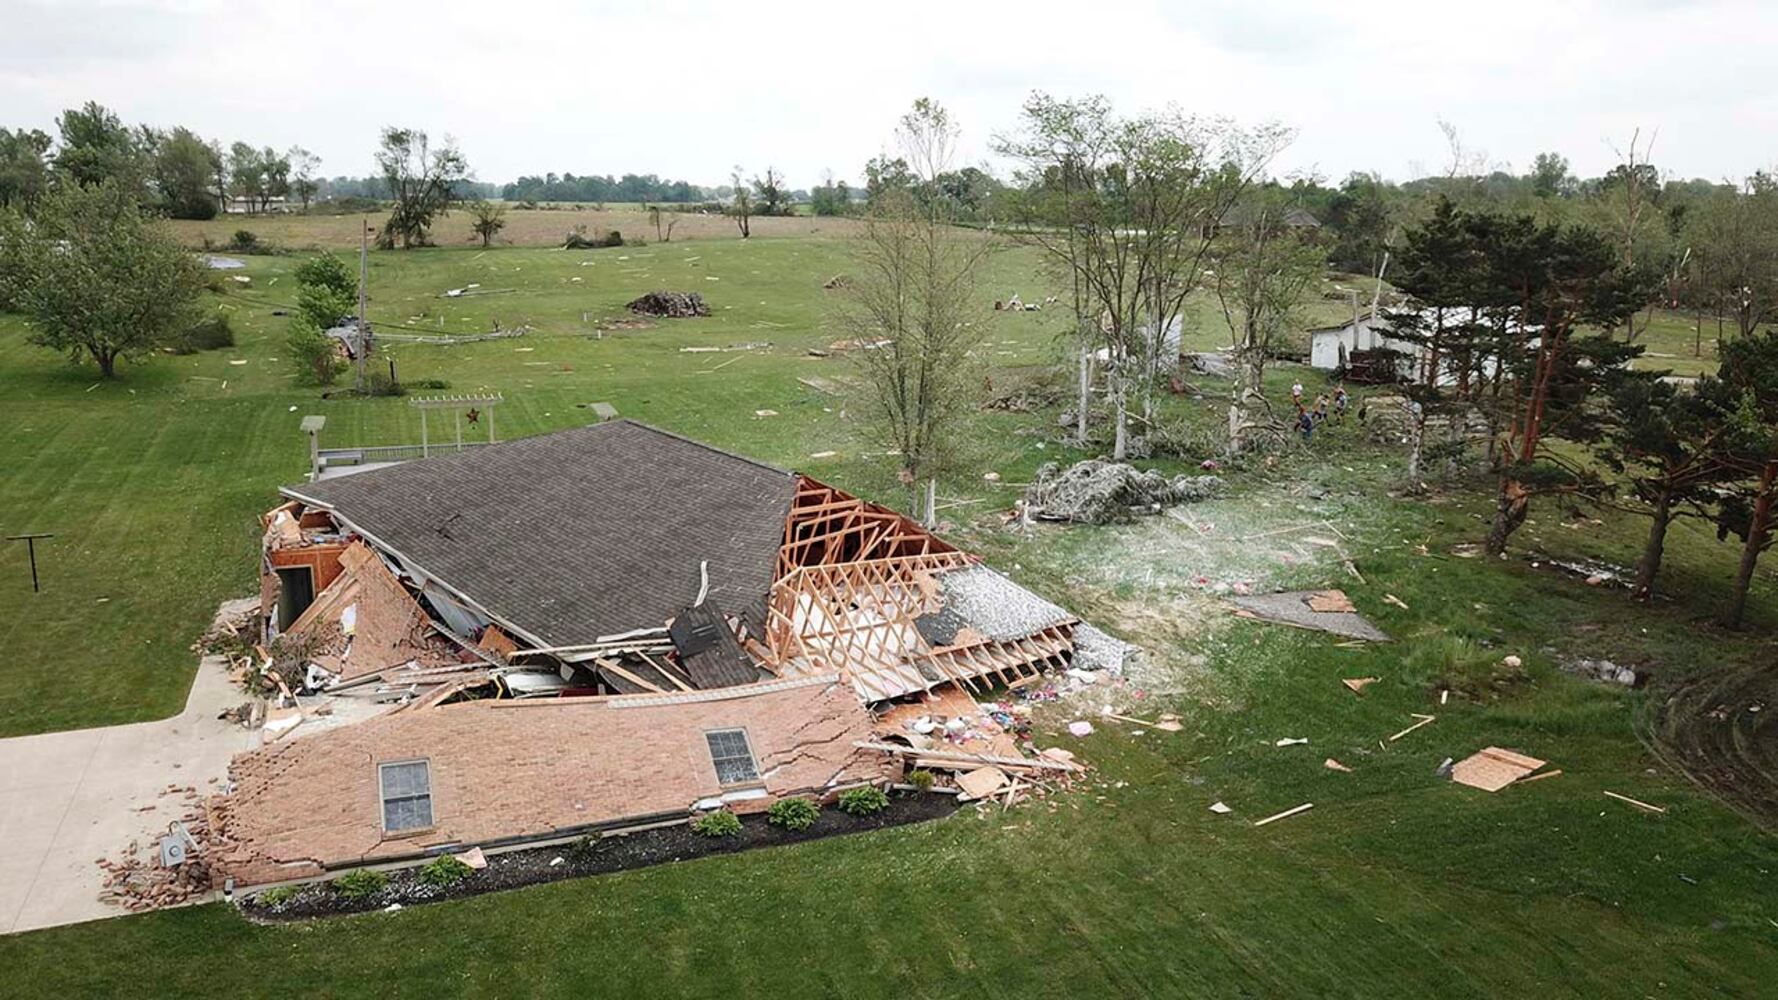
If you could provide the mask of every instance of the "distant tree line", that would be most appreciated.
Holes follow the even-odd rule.
[[[126,125],[118,115],[94,101],[58,116],[55,136],[38,129],[0,127],[0,207],[28,211],[58,183],[89,187],[110,183],[148,212],[183,219],[209,219],[232,206],[250,213],[266,211],[274,201],[290,200],[306,207],[320,193],[319,158],[298,145],[284,151],[237,141],[225,146],[218,140],[207,140],[185,127],[166,129]]]
[[[551,172],[541,176],[524,176],[499,188],[500,199],[513,202],[530,201],[588,202],[689,203],[713,200],[716,196],[714,191],[696,186],[682,180],[664,180],[653,174],[625,174],[615,179],[609,175],[593,175],[577,176],[571,173],[558,174]]]

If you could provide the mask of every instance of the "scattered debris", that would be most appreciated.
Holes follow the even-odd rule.
[[[461,861],[471,869],[478,870],[486,868],[487,862],[481,847],[477,846],[472,848],[467,851],[454,855],[457,860]]]
[[[1306,738],[1281,738],[1274,742],[1274,747],[1283,747],[1295,745],[1304,745],[1310,741]]]
[[[1565,773],[1560,769],[1554,769],[1549,771],[1536,774],[1521,779],[1516,783],[1523,784],[1559,776]]]
[[[1010,780],[1007,774],[999,768],[991,765],[974,769],[958,775],[955,780],[960,793],[959,800],[966,801],[984,799],[994,795],[1007,786]]]
[[[1632,687],[1638,686],[1643,678],[1632,668],[1621,666],[1608,659],[1598,659],[1580,658],[1562,661],[1560,665],[1564,672],[1589,680]]]
[[[1223,802],[1219,800],[1209,807],[1210,811],[1219,815],[1226,815],[1233,812],[1232,808],[1228,806]]]
[[[1655,805],[1610,791],[1606,790],[1602,793],[1608,797],[1621,801],[1646,811],[1659,814],[1667,813],[1666,807]]]
[[[1067,727],[1070,734],[1076,737],[1085,737],[1094,733],[1094,728],[1091,723],[1084,720],[1077,720],[1069,723]]]
[[[1390,742],[1396,741],[1416,730],[1435,721],[1436,716],[1409,713],[1419,721],[1388,738]]]
[[[1254,822],[1254,826],[1259,827],[1305,812],[1313,807],[1313,802],[1303,804]]]
[[[1511,669],[1519,669],[1522,665],[1522,659],[1518,656],[1514,654],[1510,654],[1502,658],[1502,664]]]
[[[1384,601],[1403,610],[1410,610],[1408,605],[1396,596],[1390,593],[1384,593]]]
[[[1356,613],[1356,607],[1343,591],[1335,589],[1312,593],[1305,602],[1311,611],[1319,614],[1334,613]]]
[[[1223,482],[1217,476],[1177,476],[1170,480],[1157,471],[1139,471],[1128,464],[1089,459],[1064,469],[1057,463],[1048,463],[1038,469],[1025,498],[1033,515],[1043,519],[1103,524],[1138,514],[1153,514],[1171,506],[1210,499],[1219,493]]]
[[[1352,769],[1335,759],[1330,757],[1323,762],[1326,769],[1347,773],[1351,773]]]
[[[1341,683],[1355,693],[1361,694],[1367,686],[1381,679],[1377,677],[1364,677],[1362,678],[1354,678],[1342,679]]]
[[[626,308],[635,313],[652,316],[671,318],[682,318],[710,316],[711,312],[700,293],[657,291],[643,295],[627,303]]]
[[[1351,606],[1343,592],[1337,590],[1288,592],[1249,596],[1237,596],[1231,599],[1238,609],[1236,614],[1270,622],[1317,630],[1368,641],[1388,641],[1390,637],[1354,610],[1316,610],[1317,602],[1323,607]]]
[[[1543,767],[1547,762],[1498,747],[1488,747],[1454,765],[1450,777],[1458,783],[1494,793]]]
[[[1152,722],[1139,718],[1117,714],[1111,711],[1110,706],[1105,706],[1101,713],[1102,717],[1168,732],[1180,732],[1184,727],[1176,715],[1166,714],[1159,716],[1157,721]]]

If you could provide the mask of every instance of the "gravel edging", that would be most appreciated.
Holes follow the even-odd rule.
[[[575,843],[513,851],[487,857],[487,865],[453,886],[432,886],[421,879],[423,865],[388,871],[388,884],[377,892],[362,898],[346,898],[325,881],[297,885],[295,893],[270,905],[260,901],[261,892],[239,897],[236,906],[248,918],[264,922],[283,922],[374,911],[469,897],[528,886],[623,871],[669,863],[864,832],[939,819],[956,811],[960,805],[952,795],[894,794],[886,810],[870,816],[854,817],[831,806],[823,808],[813,827],[794,832],[769,824],[762,813],[741,817],[742,833],[732,837],[710,838],[694,833],[687,823]]]

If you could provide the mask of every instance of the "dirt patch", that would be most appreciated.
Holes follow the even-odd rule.
[[[1778,829],[1778,709],[1778,674],[1760,666],[1728,670],[1700,671],[1701,675],[1660,686],[1644,699],[1637,723],[1638,735],[1656,756],[1766,829]]]
[[[917,823],[948,816],[959,807],[954,797],[941,794],[892,795],[888,808],[872,816],[856,817],[830,807],[822,810],[813,827],[795,832],[769,824],[762,814],[742,818],[741,834],[714,839],[696,834],[685,824],[562,845],[517,851],[487,857],[487,865],[454,886],[442,887],[425,883],[419,866],[390,872],[387,886],[362,898],[348,898],[325,882],[305,884],[288,895],[273,889],[269,894],[276,902],[265,902],[265,892],[242,898],[239,905],[248,916],[274,922],[382,910],[394,904],[404,906],[475,896],[490,892],[724,854]]]

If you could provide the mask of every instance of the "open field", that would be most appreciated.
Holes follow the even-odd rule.
[[[1129,526],[1003,532],[995,515],[1015,494],[980,477],[1022,483],[1041,462],[1079,457],[1050,438],[1059,403],[1029,413],[988,411],[971,419],[969,462],[939,488],[960,501],[949,534],[1034,589],[1155,650],[1157,668],[1115,695],[1141,711],[1180,710],[1186,732],[1135,736],[1111,723],[1072,746],[1097,767],[1097,786],[1054,802],[872,834],[367,916],[276,928],[249,924],[220,904],[0,939],[11,996],[237,995],[1332,996],[1757,996],[1778,976],[1778,840],[1670,771],[1636,736],[1667,682],[1710,670],[1757,677],[1778,653],[1778,585],[1769,566],[1756,582],[1749,631],[1726,635],[1707,623],[1728,586],[1734,550],[1691,522],[1674,528],[1662,602],[1634,616],[1622,594],[1512,560],[1463,559],[1452,546],[1480,539],[1486,505],[1472,493],[1399,499],[1400,454],[1364,442],[1352,424],[1318,435],[1309,452],[1229,472],[1230,497]],[[295,380],[282,348],[295,257],[256,257],[219,298],[236,322],[237,348],[129,367],[110,385],[25,342],[17,317],[0,317],[0,527],[57,534],[41,551],[45,593],[32,596],[21,550],[0,552],[0,639],[8,650],[0,729],[6,735],[167,716],[182,703],[195,658],[188,649],[217,601],[252,589],[256,515],[305,470],[300,416],[325,413],[330,444],[417,442],[418,416],[403,399],[327,400]],[[846,410],[847,360],[806,354],[840,337],[822,281],[846,269],[842,242],[818,238],[701,241],[587,252],[457,248],[372,255],[372,319],[434,334],[532,326],[525,338],[449,346],[391,345],[402,379],[443,378],[452,392],[501,391],[501,437],[581,425],[590,402],[896,503],[893,468]],[[1240,580],[1257,586],[1341,585],[1397,642],[1353,649],[1318,635],[1231,619],[1207,588]],[[998,386],[1060,359],[1061,313],[993,313],[991,298],[1042,298],[1033,256],[998,253],[983,281],[986,377]],[[1515,548],[1625,563],[1638,548],[1640,521],[1572,518],[1538,507]],[[1564,776],[1490,795],[1436,778],[1436,765],[1493,743],[1547,758]],[[658,287],[702,291],[715,316],[598,333],[630,297]],[[1646,692],[1582,683],[1556,668],[1572,656],[1608,657],[1654,674]],[[1364,582],[1283,528],[1322,520],[1337,526]],[[1205,399],[1171,398],[1169,416],[1207,427],[1223,420],[1222,384],[1204,380]],[[1203,302],[1188,342],[1217,345],[1227,335]],[[1250,821],[1308,800],[1311,812],[1261,829]],[[1655,816],[1604,798],[1606,789],[1668,807]],[[1086,701],[1049,712],[1047,729],[1096,710]],[[1649,340],[1675,346],[1691,329],[1663,321]],[[1439,721],[1392,744],[1415,711]],[[592,213],[538,212],[557,230]],[[1729,691],[1738,720],[1760,698]],[[1337,680],[1382,677],[1359,697]],[[1507,652],[1525,657],[1522,674],[1497,666]],[[1305,373],[1276,367],[1275,388]],[[474,282],[480,295],[441,297]]]
[[[325,247],[357,250],[362,215],[236,214],[205,221],[169,220],[168,224],[182,243],[200,249],[206,239],[217,245],[228,243],[237,230],[249,230],[269,246],[294,249]],[[599,235],[616,229],[628,239],[657,243],[656,229],[647,213],[638,206],[608,205],[601,211],[589,203],[537,209],[510,208],[496,245],[526,247],[559,247],[575,226],[584,224],[590,234]],[[842,236],[855,230],[857,221],[845,218],[804,216],[755,217],[750,221],[752,238]],[[735,220],[724,216],[680,211],[671,241],[739,238]],[[440,219],[432,229],[432,238],[439,247],[480,246],[470,229],[470,214],[458,210]],[[373,227],[380,226],[387,213],[374,213],[367,218]]]

